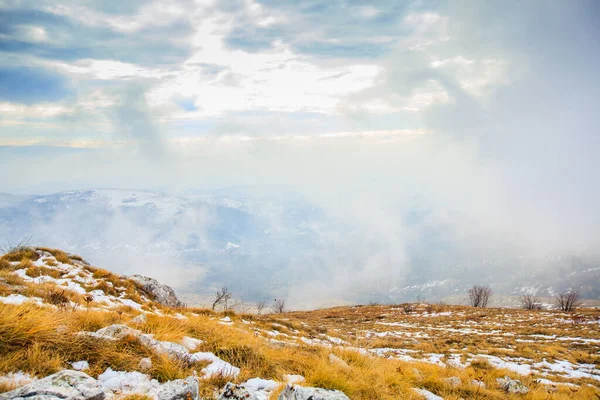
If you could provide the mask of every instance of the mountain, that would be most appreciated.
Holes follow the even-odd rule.
[[[125,274],[140,274],[153,277],[172,286],[187,300],[211,296],[218,287],[227,286],[237,298],[250,302],[284,297],[297,307],[318,307],[337,304],[377,302],[396,302],[424,298],[435,300],[464,293],[473,284],[488,284],[499,294],[518,296],[527,291],[549,296],[572,287],[588,298],[600,298],[600,258],[596,254],[523,256],[513,250],[512,243],[496,243],[485,250],[470,244],[474,237],[457,237],[454,226],[465,222],[460,215],[448,214],[443,221],[435,220],[433,211],[421,204],[402,216],[397,223],[408,233],[397,239],[385,229],[379,230],[320,207],[285,186],[238,187],[174,195],[146,191],[106,189],[71,191],[45,195],[21,196],[0,195],[0,243],[16,243],[27,237],[31,241],[86,254],[92,263]]]

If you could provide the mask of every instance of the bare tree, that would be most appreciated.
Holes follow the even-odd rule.
[[[555,300],[555,305],[562,311],[570,312],[576,309],[581,303],[579,300],[579,292],[575,291],[566,291],[560,293],[556,295]]]
[[[228,302],[232,297],[232,295],[227,288],[228,287],[222,287],[221,289],[217,290],[216,294],[215,299],[212,305],[212,310],[215,310],[216,306],[222,303],[224,304],[224,309],[227,310],[228,308]]]
[[[529,294],[524,294],[520,299],[521,308],[525,309],[526,310],[541,310],[542,306],[539,300],[535,295]]]
[[[257,312],[257,314],[260,315],[267,304],[266,301],[262,300],[256,304]]]
[[[470,303],[472,307],[486,308],[492,295],[492,290],[490,287],[481,285],[474,285],[468,292]]]
[[[284,313],[285,311],[285,299],[275,299],[273,303],[272,308],[273,312],[278,313]]]

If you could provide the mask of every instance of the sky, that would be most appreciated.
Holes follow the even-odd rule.
[[[558,1],[275,1],[36,1],[0,0],[0,191],[12,193],[50,193],[64,190],[101,187],[153,189],[185,194],[198,188],[286,183],[326,209],[365,225],[366,230],[397,244],[411,234],[400,222],[408,209],[421,206],[434,210],[435,221],[448,222],[452,215],[461,215],[461,223],[452,222],[457,238],[509,238],[531,252],[597,250],[600,233],[600,172],[596,155],[600,154],[600,3],[592,0]]]

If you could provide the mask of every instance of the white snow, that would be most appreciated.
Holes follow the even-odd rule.
[[[135,393],[142,394],[146,394],[159,388],[160,384],[157,380],[151,379],[146,375],[136,371],[132,372],[116,371],[112,370],[109,366],[105,372],[98,376],[98,380],[102,385],[103,388],[114,393],[125,394],[130,394]]]
[[[9,296],[3,297],[5,296],[0,296],[0,302],[7,304],[19,305],[28,302],[34,302],[41,305],[43,302],[42,298],[36,297],[27,297],[23,295],[19,294],[10,294]]]
[[[72,366],[74,370],[81,371],[89,368],[89,364],[87,361],[83,360],[81,361],[79,361],[71,363]]]
[[[543,373],[552,372],[566,378],[589,378],[600,381],[600,372],[594,364],[573,364],[568,361],[562,361],[558,360],[553,363],[549,363],[544,359],[542,362],[534,364],[534,368],[539,368]]]
[[[223,375],[236,377],[240,373],[240,369],[231,365],[218,357],[212,353],[208,352],[199,352],[191,355],[191,361],[210,361],[211,363],[206,367],[202,369],[205,378],[218,375]]]
[[[182,339],[181,344],[184,346],[188,349],[193,351],[196,347],[204,343],[203,342],[202,340],[186,336]]]
[[[277,381],[263,379],[259,378],[252,378],[245,382],[246,383],[242,384],[248,388],[251,388],[257,390],[271,391],[276,389],[278,385]]]

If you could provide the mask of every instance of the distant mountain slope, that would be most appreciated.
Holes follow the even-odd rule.
[[[463,293],[474,283],[490,284],[498,294],[515,295],[530,291],[549,296],[568,288],[579,289],[584,297],[600,299],[600,257],[594,254],[556,255],[535,258],[516,255],[500,246],[484,251],[457,239],[448,224],[432,222],[431,211],[422,205],[404,216],[403,222],[410,233],[403,242],[392,241],[381,232],[372,232],[351,220],[341,221],[286,187],[274,186],[265,188],[243,187],[215,190],[177,196],[138,190],[83,190],[32,196],[0,195],[0,243],[15,242],[30,236],[33,244],[40,243],[87,255],[94,264],[122,273],[147,275],[173,286],[181,293],[209,295],[218,287],[226,286],[240,298],[251,301],[286,297],[298,306],[313,307],[351,302],[394,302],[426,298],[432,300]],[[461,216],[449,215],[449,219],[460,220]]]

